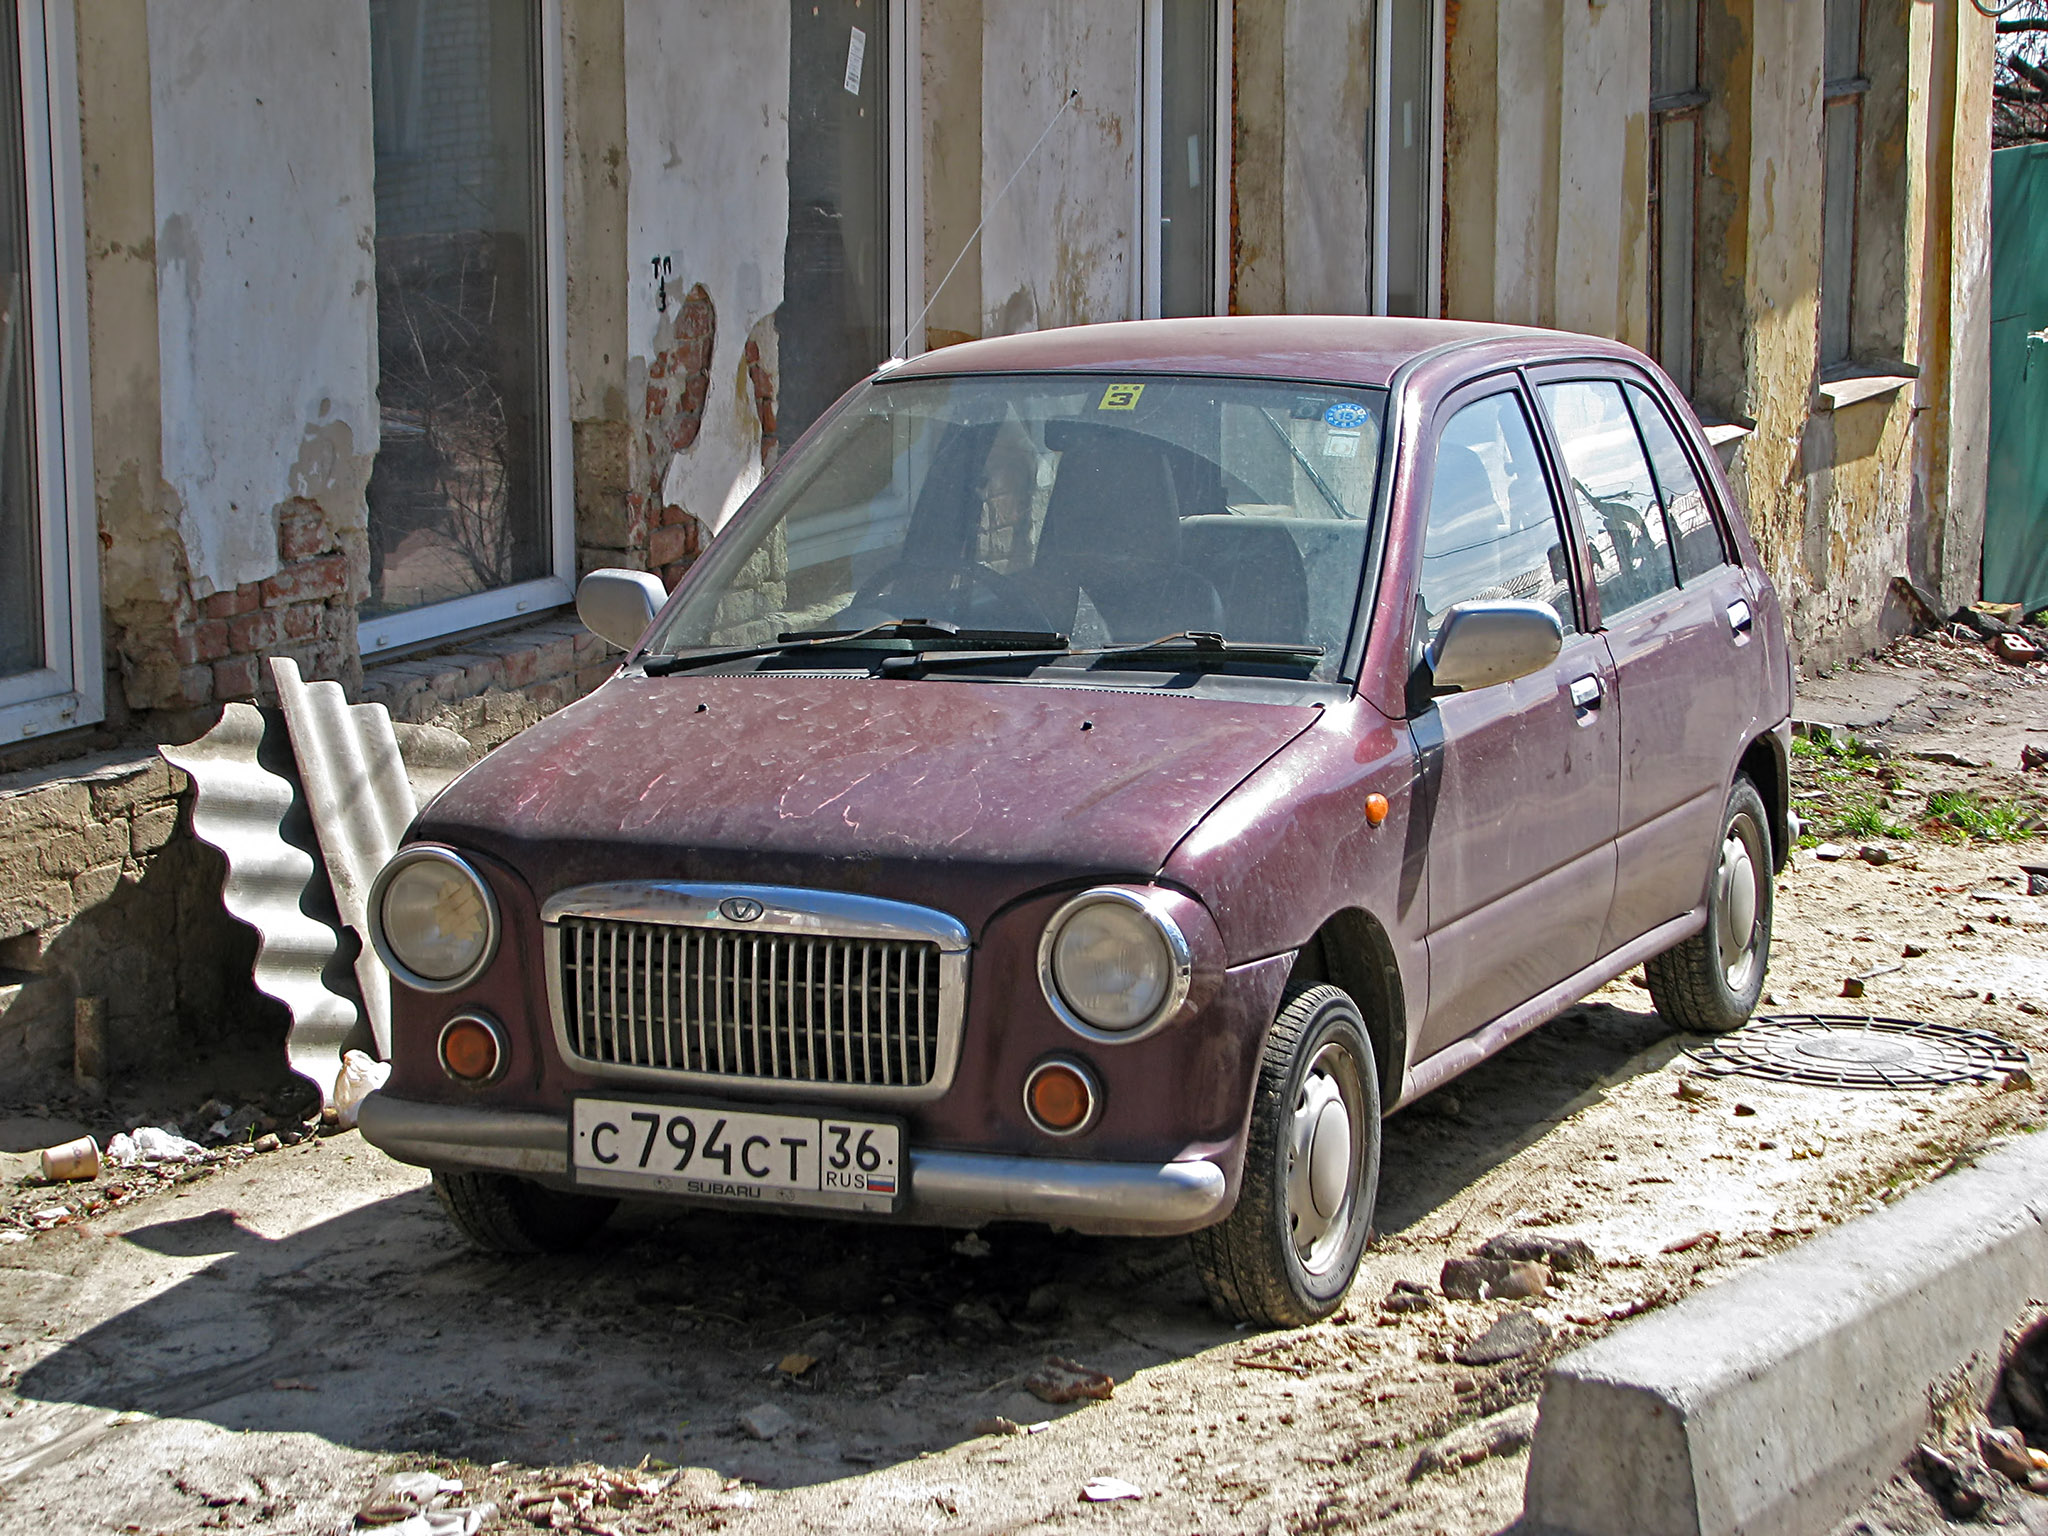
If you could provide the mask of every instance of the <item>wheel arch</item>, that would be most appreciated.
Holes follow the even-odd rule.
[[[1774,873],[1782,873],[1789,859],[1791,843],[1789,823],[1789,766],[1784,745],[1775,733],[1766,732],[1751,742],[1738,762],[1737,773],[1751,779],[1765,803],[1773,852],[1772,866]]]
[[[1359,908],[1345,908],[1329,916],[1297,953],[1289,979],[1289,988],[1323,982],[1339,987],[1357,1004],[1366,1024],[1368,1040],[1377,1056],[1382,1109],[1399,1101],[1406,1071],[1408,1036],[1405,994],[1394,949],[1386,930],[1373,915]]]

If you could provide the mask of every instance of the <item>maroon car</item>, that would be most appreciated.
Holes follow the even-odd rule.
[[[960,1225],[1022,1219],[1091,1232],[1188,1235],[1216,1303],[1245,1320],[1295,1325],[1339,1305],[1372,1224],[1381,1119],[1637,964],[1664,1016],[1694,1032],[1740,1025],[1760,995],[1785,836],[1790,671],[1778,605],[1693,415],[1657,368],[1629,347],[1573,335],[1449,322],[1280,317],[1111,324],[964,344],[877,371],[790,451],[671,596],[642,573],[596,572],[578,595],[585,621],[630,651],[616,677],[473,767],[425,811],[370,899],[379,950],[397,978],[392,1079],[360,1112],[371,1142],[427,1169],[461,1229],[488,1249],[534,1252],[581,1242],[623,1196]]]

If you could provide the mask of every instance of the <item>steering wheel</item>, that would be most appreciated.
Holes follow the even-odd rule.
[[[893,616],[943,619],[973,627],[1050,630],[1054,627],[1024,584],[977,561],[930,566],[900,561],[863,583],[839,618],[843,624],[867,608]]]

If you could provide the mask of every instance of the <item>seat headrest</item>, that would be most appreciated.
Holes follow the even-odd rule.
[[[1053,423],[1046,430],[1047,444],[1062,452],[1039,540],[1038,559],[1118,559],[1171,562],[1178,559],[1180,536],[1178,499],[1164,445],[1140,433],[1079,423]]]

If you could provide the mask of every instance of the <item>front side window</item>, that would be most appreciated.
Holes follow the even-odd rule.
[[[1443,613],[1455,603],[1473,600],[1527,600],[1552,606],[1567,634],[1577,629],[1569,576],[1570,560],[1535,441],[1519,396],[1510,390],[1462,407],[1443,428],[1436,452],[1422,558],[1420,589],[1427,635],[1433,637]]]
[[[0,0],[0,740],[16,740],[99,719],[97,569],[89,500],[76,492],[75,481],[85,457],[82,422],[66,406],[64,355],[77,323],[75,293],[58,267],[58,177],[74,182],[73,141],[54,131],[50,103],[69,91],[53,82],[70,80],[65,49],[50,23],[68,21],[68,12],[36,0]]]
[[[381,445],[369,488],[370,594],[363,608],[366,647],[509,616],[470,604],[447,612],[446,621],[378,622],[552,579],[557,567],[549,370],[553,320],[547,256],[542,0],[372,0],[371,13]]]
[[[1381,390],[1190,377],[1029,376],[878,381],[837,415],[801,461],[785,465],[760,504],[713,546],[691,591],[649,647],[665,655],[846,632],[918,617],[981,632],[1064,636],[1075,649],[1138,644],[1191,631],[1219,635],[1232,644],[1301,648],[1315,678],[1336,677],[1358,606],[1380,452]]]
[[[1677,586],[1677,574],[1658,491],[1619,383],[1601,380],[1544,385],[1540,391],[1562,453],[1582,534],[1591,556],[1604,621],[1613,619]]]

